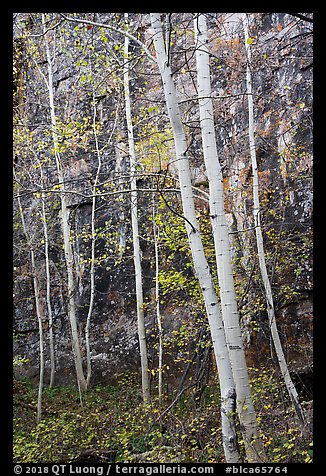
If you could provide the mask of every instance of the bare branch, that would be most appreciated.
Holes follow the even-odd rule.
[[[285,12],[286,13],[289,15],[295,16],[296,17],[300,19],[308,22],[313,23],[313,19],[299,13],[295,13]]]
[[[144,43],[139,40],[134,36],[127,31],[126,30],[122,30],[111,25],[82,19],[80,18],[72,18],[67,16],[62,13],[59,13],[65,20],[77,23],[81,23],[100,27],[109,29],[116,32],[128,37],[130,39],[138,44],[143,49],[146,54],[152,61],[156,62],[156,58],[152,55]]]

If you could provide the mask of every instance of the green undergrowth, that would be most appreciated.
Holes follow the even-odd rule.
[[[150,462],[156,463],[183,462],[214,463],[225,462],[223,456],[219,409],[219,392],[216,382],[207,387],[199,398],[198,393],[191,389],[180,397],[172,408],[163,413],[175,398],[176,394],[170,396],[160,408],[154,397],[151,405],[143,406],[141,399],[141,390],[130,377],[124,375],[116,386],[98,386],[91,388],[83,394],[82,403],[77,389],[73,387],[44,387],[42,418],[40,424],[36,424],[37,388],[28,381],[14,381],[14,463],[31,462]],[[311,436],[302,431],[297,424],[283,388],[272,369],[250,369],[253,396],[261,433],[270,462],[312,462]],[[239,434],[240,445],[242,446],[241,435]]]

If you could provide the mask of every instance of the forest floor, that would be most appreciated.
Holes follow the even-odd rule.
[[[123,375],[116,386],[95,386],[83,394],[82,405],[78,391],[75,387],[44,387],[41,423],[36,423],[37,394],[39,389],[28,380],[14,380],[14,462],[70,463],[131,462],[165,463],[180,462],[203,463],[224,463],[219,411],[219,394],[216,382],[206,387],[200,398],[192,389],[187,393],[182,394],[170,410],[163,413],[176,396],[172,394],[160,408],[156,399],[148,406],[142,405],[140,389],[130,376]],[[311,435],[301,429],[297,423],[283,387],[272,369],[251,369],[252,392],[261,433],[270,463],[311,463],[313,452]],[[241,448],[243,444],[239,433],[239,441]]]

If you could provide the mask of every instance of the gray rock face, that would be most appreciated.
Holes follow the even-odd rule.
[[[311,118],[312,98],[311,37],[308,26],[299,21],[295,25],[288,14],[253,14],[253,68],[257,149],[264,231],[276,300],[277,317],[286,342],[293,372],[312,362],[311,344],[312,334],[312,270],[309,240],[312,214],[312,137]],[[211,16],[212,73],[215,117],[219,155],[222,164],[226,198],[225,204],[238,280],[244,283],[253,272],[254,240],[252,225],[251,171],[247,126],[247,107],[245,99],[245,61],[238,14],[215,14]],[[90,327],[91,353],[93,369],[92,383],[114,383],[123,372],[139,372],[139,352],[131,241],[129,196],[122,193],[119,202],[107,196],[97,201],[96,226],[98,231],[95,305]],[[89,227],[91,211],[91,185],[97,167],[94,139],[89,135],[88,151],[78,143],[75,151],[68,149],[63,153],[68,191],[76,190],[79,194],[69,194],[70,223],[74,241],[77,310],[82,349],[85,357],[85,325],[89,302],[90,285],[87,259],[90,255]],[[15,367],[16,375],[26,375],[37,380],[39,363],[38,328],[34,305],[32,283],[22,232],[17,224],[15,238],[21,249],[15,253],[14,316],[14,353],[30,360]],[[58,197],[53,197],[49,219],[51,226],[50,261],[56,361],[56,384],[69,384],[76,382],[66,305],[65,270],[60,239]],[[207,192],[208,186],[201,153],[201,143],[197,109],[181,102],[195,95],[193,83],[177,70],[181,55],[173,57],[182,110],[192,129],[189,149],[194,185]],[[71,92],[75,91],[79,72],[76,58],[66,54],[64,47],[59,45],[55,78],[56,101],[68,118],[90,115],[91,105],[86,83],[74,114],[64,105]],[[262,292],[256,272],[251,276],[252,289],[242,298],[240,308],[244,333],[248,343],[248,359],[256,360],[255,349],[267,344],[264,356],[268,355],[266,313],[260,311],[253,317],[250,303]],[[144,293],[146,300],[146,325],[150,339],[150,330],[156,327],[155,308],[152,297],[154,285],[153,247],[146,239],[151,202],[151,197],[140,193],[141,242],[144,270]],[[128,170],[128,157],[125,148],[124,122],[120,119],[116,134],[103,152],[100,182],[113,181],[119,183],[118,175]],[[101,125],[98,139],[102,145],[106,143],[113,127],[113,113],[118,100],[109,78],[107,88],[97,104]],[[191,319],[192,302],[183,307],[173,309],[166,303],[162,308],[167,336],[177,329],[183,319]],[[27,225],[34,230],[36,242],[41,235],[41,225],[35,221],[38,205],[37,198],[27,197],[25,203]],[[35,109],[31,99],[30,120],[41,131],[49,111],[39,106]],[[151,75],[147,88],[155,100],[162,96],[157,76]],[[36,256],[41,289],[45,290],[44,258],[40,249]],[[137,90],[136,81],[133,90],[135,110],[139,112],[143,91]],[[46,374],[49,379],[50,364],[48,334],[45,332]],[[55,184],[55,164],[48,163],[46,171],[49,183]],[[146,39],[151,35],[148,22],[144,20],[141,32]],[[150,361],[156,364],[158,351],[151,346]],[[256,335],[251,329],[253,320],[264,330]],[[171,379],[178,373],[171,358]],[[186,45],[178,38],[175,47],[177,51]],[[281,244],[277,245],[272,230],[282,238]],[[128,188],[128,180],[120,183],[120,189]],[[31,95],[36,94],[35,84],[30,83]],[[49,329],[45,312],[44,329]],[[70,48],[76,41],[71,33]],[[41,300],[46,310],[44,291]],[[144,178],[143,187],[150,185]],[[20,34],[16,27],[15,40]]]

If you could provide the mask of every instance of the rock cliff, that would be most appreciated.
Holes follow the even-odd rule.
[[[269,271],[272,279],[278,323],[290,367],[308,400],[311,390],[312,348],[312,275],[311,252],[312,196],[312,49],[311,24],[285,13],[251,14],[252,63],[257,149],[261,189],[262,217]],[[127,187],[128,155],[123,113],[115,123],[115,111],[121,100],[122,89],[112,64],[118,58],[122,36],[102,29],[96,42],[91,34],[96,29],[61,21],[60,27],[66,29],[56,42],[55,97],[61,128],[67,190],[78,192],[69,194],[70,221],[75,258],[76,291],[79,327],[82,344],[89,301],[89,232],[91,209],[90,189],[97,165],[91,122],[92,101],[89,72],[82,62],[90,61],[83,49],[89,41],[95,52],[93,64],[96,68],[98,139],[103,151],[101,174],[102,192],[110,191],[112,181],[118,191]],[[225,203],[232,245],[241,319],[249,364],[256,365],[275,357],[270,345],[268,324],[255,252],[252,211],[251,171],[248,138],[248,119],[245,85],[246,58],[239,14],[209,14],[212,84],[219,156],[223,167],[226,199]],[[96,220],[97,236],[96,296],[90,330],[93,371],[92,383],[111,383],[124,371],[139,372],[139,362],[129,196],[122,192],[116,195],[103,195],[97,202]],[[17,63],[17,80],[24,84],[25,103],[16,95],[18,115],[23,113],[35,137],[39,137],[38,155],[49,159],[43,164],[47,187],[53,188],[56,182],[48,136],[43,133],[49,122],[45,84],[41,85],[45,62],[41,52],[31,64],[31,53],[23,34],[38,34],[38,15],[18,14],[15,20],[14,41]],[[207,180],[202,159],[198,109],[195,101],[194,58],[190,48],[193,42],[188,14],[172,14],[171,59],[189,140],[189,152],[192,165],[194,187],[207,192]],[[38,329],[34,306],[31,274],[17,208],[15,204],[14,295],[14,353],[29,360],[14,371],[38,380],[39,362]],[[56,364],[56,384],[71,384],[75,379],[66,306],[65,272],[60,236],[58,196],[53,192],[48,212],[50,231],[50,261]],[[147,99],[152,101],[152,122],[162,134],[168,130],[160,81],[154,64],[145,67],[143,59],[134,65],[132,84],[137,141],[141,144],[144,122],[141,115]],[[140,191],[141,246],[143,254],[146,324],[149,336],[151,366],[158,365],[151,329],[155,328],[153,246],[146,238],[151,207],[151,194]],[[192,319],[192,305],[190,301],[181,307],[162,304],[166,337],[176,331],[184,320]],[[33,241],[41,243],[41,223],[38,219],[39,201],[35,195],[26,193],[23,197],[27,225],[34,232]],[[149,41],[151,33],[147,15],[132,14],[133,27],[143,41]],[[35,185],[39,173],[19,139],[15,152],[18,163],[27,165]],[[37,254],[37,270],[41,288],[45,289],[45,272],[44,257],[40,248]],[[181,370],[170,355],[168,359],[170,379],[181,377],[186,365]],[[145,173],[138,184],[141,189],[152,188],[154,183]],[[48,338],[46,334],[46,380],[50,369]],[[105,24],[111,14],[98,14],[98,20]],[[168,159],[172,163],[167,176],[174,175],[172,154]],[[198,200],[198,209],[207,210],[206,205]],[[46,310],[44,291],[41,303]],[[113,71],[111,75],[105,75],[105,69]],[[133,44],[136,55],[140,48]],[[44,329],[49,325],[45,316]]]

